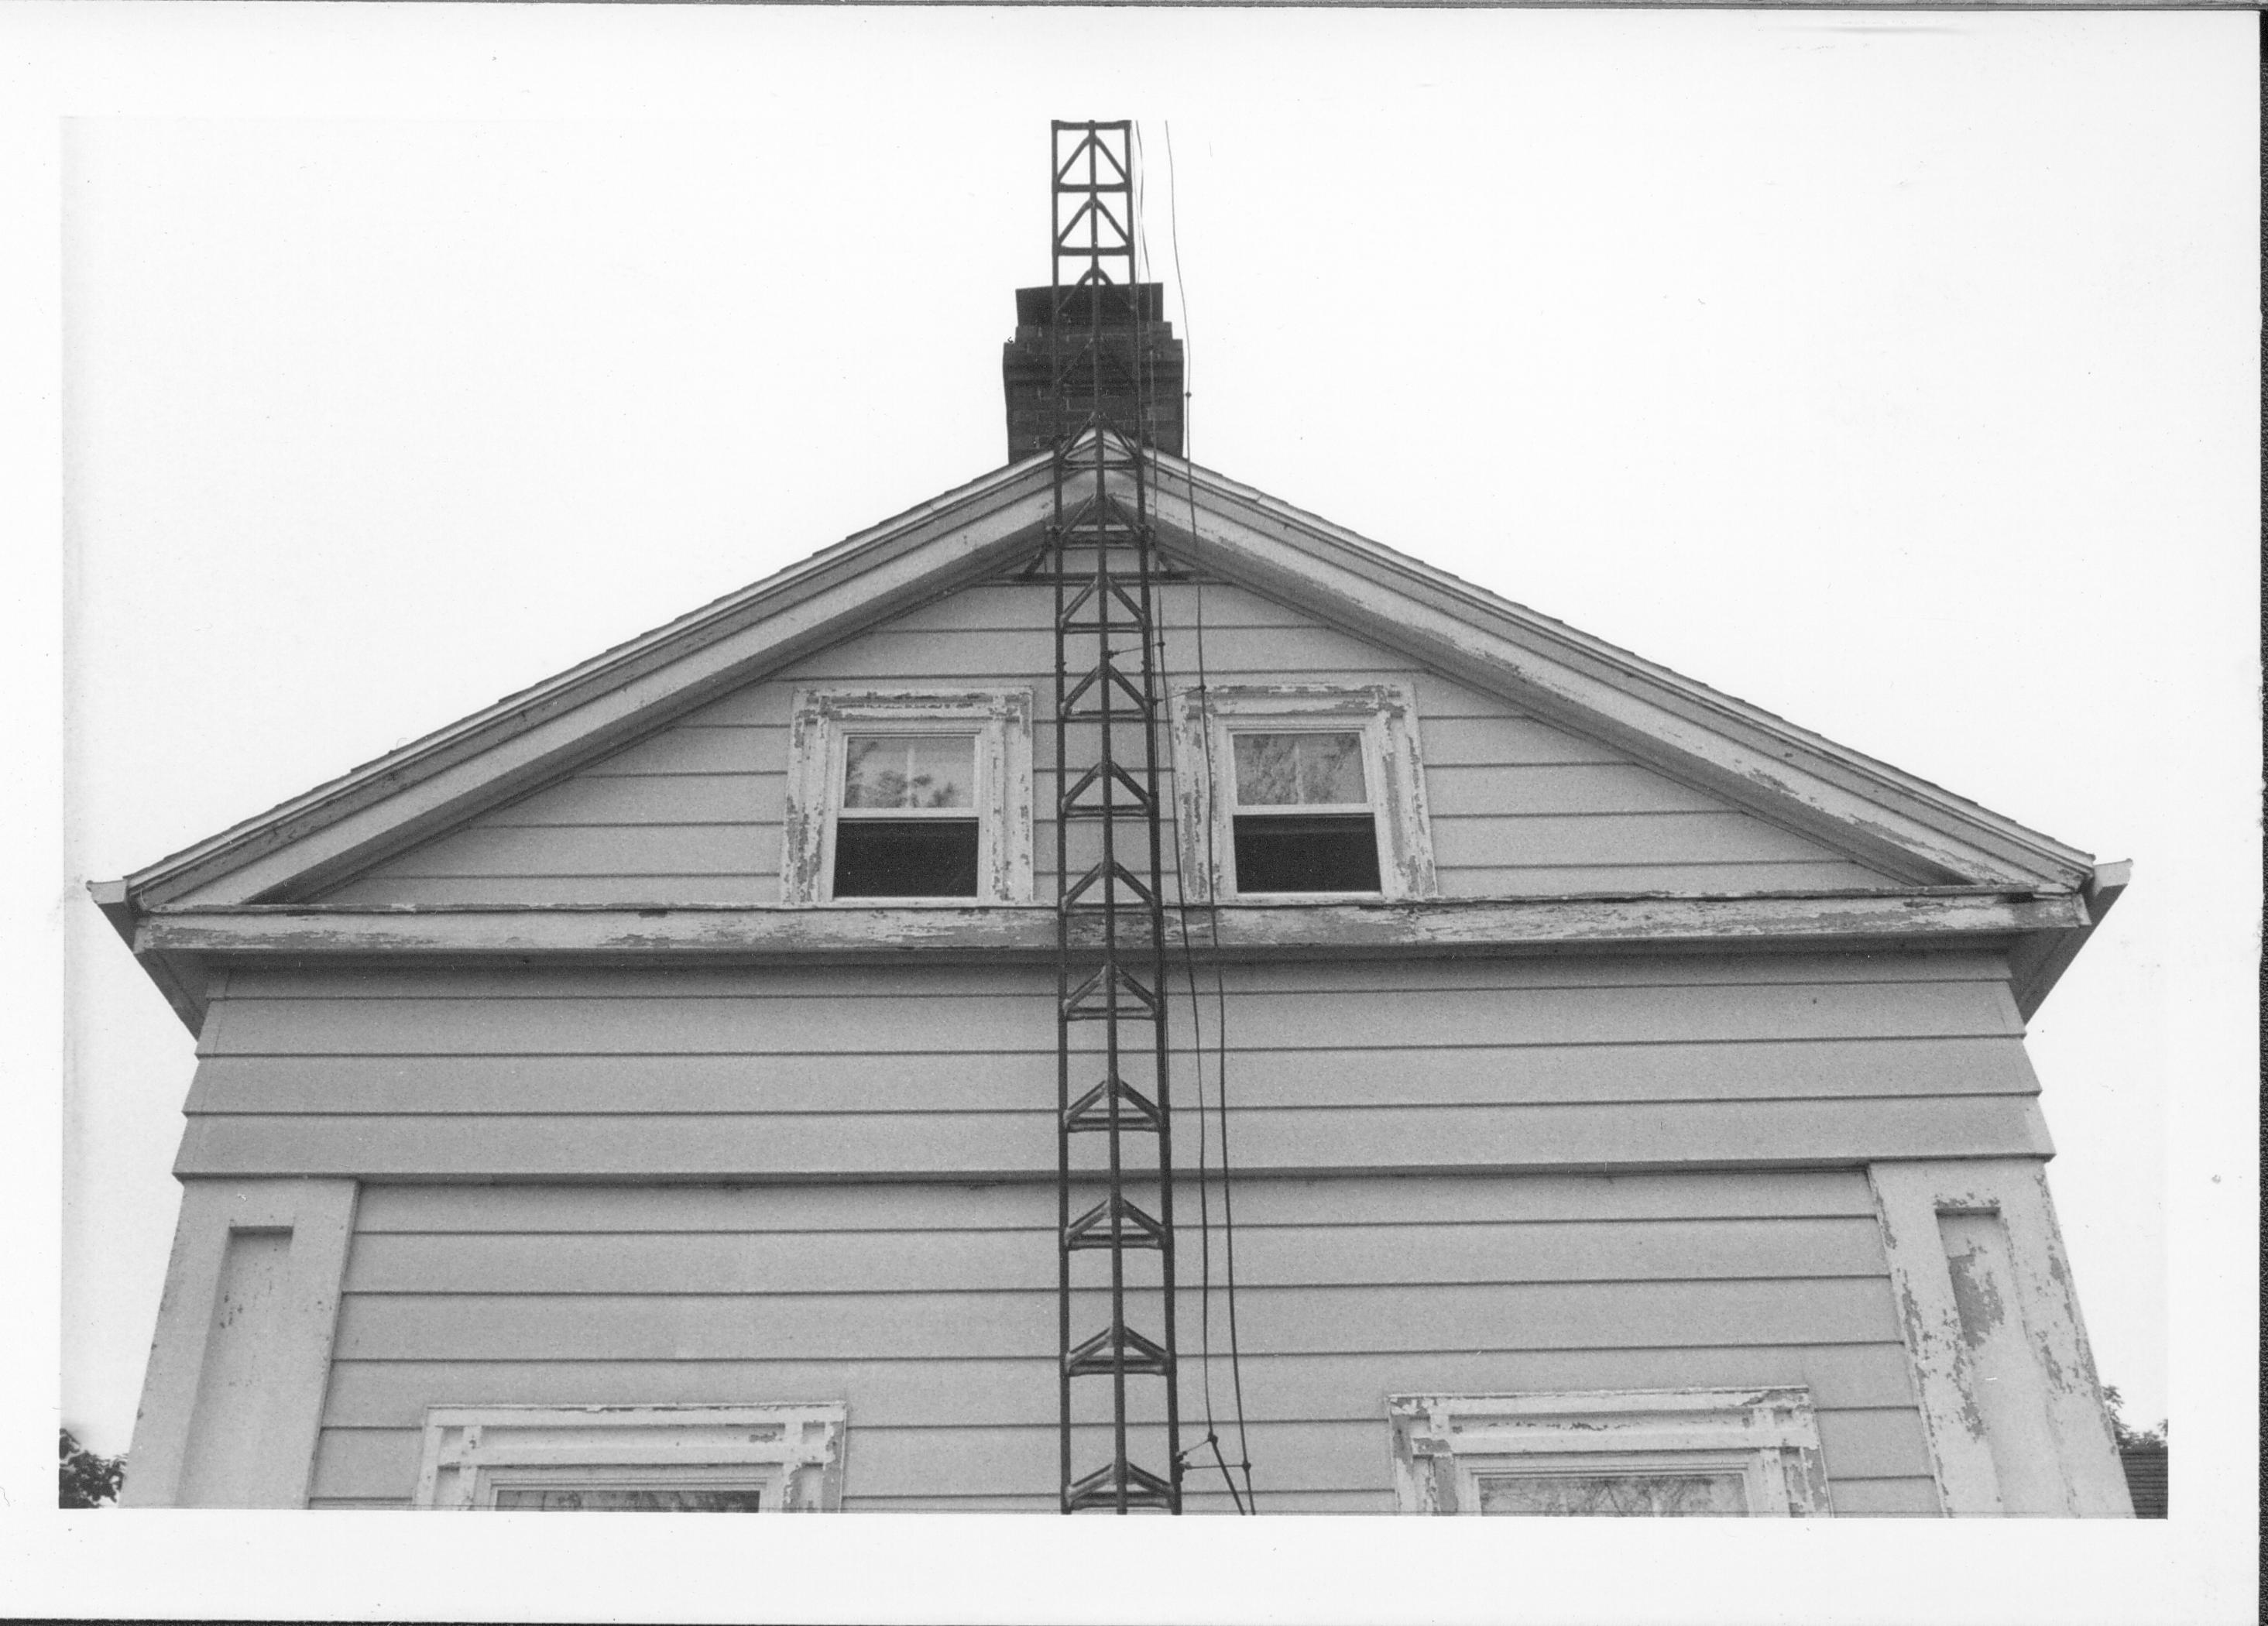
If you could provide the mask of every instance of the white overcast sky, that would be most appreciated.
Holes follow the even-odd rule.
[[[2257,633],[2254,21],[2249,15],[841,12],[560,8],[77,8],[106,26],[31,6],[11,29],[69,59],[60,153],[23,195],[60,214],[66,888],[40,888],[71,995],[62,1127],[61,1416],[106,1451],[127,1446],[171,1233],[190,1040],[81,893],[85,879],[117,877],[1001,462],[1000,355],[1016,286],[1045,280],[1047,119],[1142,118],[1150,252],[1190,357],[1196,460],[2096,853],[2136,861],[2135,885],[2032,1026],[2061,1215],[2099,1367],[2143,1423],[2173,1413],[2204,1463],[2213,1393],[2250,1340]]]

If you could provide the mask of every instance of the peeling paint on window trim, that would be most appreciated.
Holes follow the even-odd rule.
[[[630,1479],[667,1488],[757,1488],[765,1495],[761,1512],[832,1512],[841,1505],[848,1407],[839,1401],[735,1405],[673,1404],[556,1406],[531,1405],[436,1406],[426,1410],[416,1507],[456,1511],[493,1508],[498,1490],[531,1485],[549,1487]]]
[[[1490,1394],[1394,1394],[1387,1399],[1397,1511],[1409,1513],[1477,1513],[1476,1477],[1494,1465],[1521,1472],[1550,1469],[1588,1475],[1741,1469],[1751,1517],[1817,1517],[1832,1512],[1809,1387],[1792,1385],[1760,1387],[1538,1392]]]

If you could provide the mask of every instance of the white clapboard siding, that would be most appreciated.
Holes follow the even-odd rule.
[[[1041,1178],[1053,1168],[1053,1003],[1044,968],[939,967],[237,973],[206,1024],[180,1166],[185,1175],[341,1174],[368,1178]],[[1219,997],[1175,998],[1177,1099],[1189,1104],[1200,1075],[1219,1100],[1224,1010],[1231,1139],[1241,1167],[1278,1173],[1861,1163],[1886,1158],[2044,1153],[2048,1149],[2003,972],[1992,956],[1852,955],[1337,963],[1226,968]]]
[[[635,1232],[652,1230],[694,1232],[892,1230],[1048,1230],[1055,1221],[1053,1186],[562,1186],[379,1185],[364,1192],[356,1217],[362,1233]],[[1800,1219],[1874,1216],[1876,1205],[1864,1180],[1846,1172],[1784,1171],[1768,1177],[1714,1172],[1529,1175],[1511,1181],[1442,1175],[1366,1181],[1276,1178],[1243,1187],[1235,1199],[1239,1234],[1285,1226],[1306,1230],[1454,1224],[1503,1225],[1760,1218]],[[1195,1189],[1185,1170],[1182,1190]]]
[[[1513,961],[1479,958],[1324,963],[1271,961],[1231,965],[1226,973],[1228,992],[1342,993],[1539,988],[1697,987],[1970,982],[1990,986],[2007,982],[2006,962],[1996,953],[1971,950],[1784,953],[1751,952],[1657,956],[1620,953],[1595,957],[1553,956]],[[1001,972],[990,966],[950,963],[868,968],[856,982],[846,982],[837,967],[768,967],[753,983],[745,969],[719,966],[678,966],[637,972],[617,967],[556,966],[533,976],[524,968],[392,967],[320,975],[299,969],[243,968],[231,971],[226,994],[238,998],[394,999],[417,997],[482,1001],[498,997],[639,1000],[659,988],[681,997],[746,998],[754,987],[768,996],[794,994],[840,998],[958,997],[998,991]],[[1201,970],[1210,996],[1211,971]]]
[[[685,1180],[958,1178],[985,1181],[1036,1178],[1052,1165],[1055,1131],[1047,1113],[986,1115],[570,1116],[566,1115],[195,1116],[187,1128],[175,1172],[182,1176]],[[1240,1169],[1303,1173],[1528,1170],[1720,1164],[1755,1166],[1953,1158],[1976,1154],[2045,1157],[2052,1151],[2031,1097],[1949,1097],[1935,1100],[1677,1103],[1638,1109],[1620,1105],[1229,1113]],[[1150,1166],[1130,1149],[1129,1168]]]
[[[573,991],[538,970],[464,973],[465,990],[446,994],[390,972],[306,974],[291,985],[246,982],[227,989],[200,1040],[203,1055],[563,1054],[999,1052],[1032,1039],[1052,1050],[1052,983],[1045,968],[1020,967],[940,968],[837,967],[817,969],[737,968],[692,981],[666,969],[612,971],[609,991]],[[1239,966],[1225,972],[1227,1029],[1233,1041],[1250,1049],[1357,1050],[1366,1048],[2016,1035],[2021,1025],[2002,981],[1976,973],[1977,960],[1949,961],[1944,976],[1847,981],[1848,975],[1752,981],[1727,960],[1663,958],[1639,981],[1603,961],[1587,980],[1575,960],[1492,960],[1484,975],[1454,981],[1428,961],[1308,964],[1300,978],[1256,978]],[[1211,1018],[1213,1000],[1180,1001],[1182,1017]]]
[[[507,1114],[537,1109],[574,1115],[725,1114],[769,1111],[860,1114],[1019,1111],[1051,1098],[1057,1076],[1054,1052],[1030,1047],[994,1054],[981,1071],[940,1069],[929,1056],[862,1054],[850,1071],[814,1068],[799,1055],[641,1056],[632,1078],[613,1056],[225,1056],[206,1058],[187,1103],[191,1113],[223,1115]],[[1523,1103],[2033,1094],[2037,1084],[2019,1041],[2009,1036],[1946,1038],[1522,1047],[1378,1048],[1322,1066],[1304,1051],[1232,1048],[1230,1081],[1235,1107],[1480,1104],[1502,1100],[1513,1090]],[[1186,1044],[1176,1053],[1177,1076],[1192,1082],[1195,1070]],[[1209,1045],[1204,1064],[1210,1100],[1215,1063]]]
[[[841,1398],[851,1418],[846,1507],[1045,1507],[1055,1475],[1051,1194],[1031,1187],[911,1185],[857,1192],[823,1187],[376,1186],[365,1192],[345,1285],[313,1490],[317,1505],[395,1505],[409,1498],[423,1410],[437,1404],[706,1402]],[[1384,1397],[1394,1392],[1801,1383],[1812,1388],[1838,1511],[1931,1512],[1934,1504],[1878,1232],[1862,1174],[1812,1172],[1248,1181],[1240,1188],[1238,1312],[1252,1457],[1279,1511],[1382,1511],[1389,1483]],[[1188,1407],[1200,1390],[1197,1290],[1180,1294]],[[1226,1306],[1215,1281],[1215,1389],[1230,1378],[1219,1339]],[[1074,1316],[1099,1318],[1104,1299],[1082,1291]],[[1184,1203],[1185,1279],[1197,1249]]]
[[[989,585],[950,595],[810,657],[775,677],[747,686],[570,775],[376,865],[325,894],[338,903],[776,902],[792,697],[799,686],[1027,686],[1039,705],[1034,743],[1038,787],[1052,784],[1050,592]],[[1512,706],[1411,666],[1404,658],[1240,590],[1205,589],[1204,672],[1211,683],[1408,681],[1416,689],[1440,889],[1444,896],[1556,895],[1594,891],[1734,891],[1881,885],[1884,878],[1808,840],[1642,767],[1612,748],[1521,715]],[[1167,681],[1193,681],[1197,667],[1195,590],[1175,586],[1162,597]],[[1042,793],[1035,845],[1044,868],[1054,842]]]
[[[1010,1231],[869,1230],[817,1237],[792,1232],[760,1240],[738,1233],[593,1235],[571,1256],[551,1237],[519,1234],[438,1239],[423,1235],[373,1235],[358,1243],[346,1284],[349,1291],[394,1293],[435,1291],[487,1294],[792,1293],[817,1280],[871,1284],[873,1291],[977,1291],[994,1286],[1051,1292],[1057,1278],[1049,1229]],[[1839,1219],[1742,1219],[1532,1224],[1508,1239],[1501,1227],[1461,1225],[1364,1228],[1335,1239],[1329,1257],[1317,1257],[1307,1230],[1278,1228],[1246,1232],[1239,1256],[1246,1281],[1325,1285],[1358,1269],[1415,1283],[1473,1284],[1709,1279],[1731,1276],[1872,1276],[1879,1267],[1878,1226],[1870,1217]]]
[[[1052,1290],[772,1294],[361,1294],[343,1300],[334,1349],[338,1359],[524,1359],[531,1351],[571,1350],[614,1361],[743,1357],[755,1347],[790,1360],[849,1360],[885,1351],[948,1358],[996,1358],[1050,1345],[1056,1332],[1057,1300]],[[1887,1280],[1842,1277],[1671,1282],[1267,1286],[1239,1278],[1241,1348],[1250,1353],[1391,1351],[1448,1348],[1575,1349],[1658,1343],[1896,1343],[1899,1335]],[[1108,1294],[1096,1288],[1073,1293],[1075,1323],[1105,1317]],[[1184,1292],[1184,1313],[1197,1313],[1197,1293]]]
[[[762,1394],[853,1396],[859,1427],[949,1427],[1053,1424],[1058,1396],[1051,1360],[1046,1357],[948,1360],[918,1356],[845,1361],[703,1360],[620,1361],[567,1356],[519,1360],[343,1359],[335,1363],[325,1416],[330,1427],[379,1430],[416,1427],[437,1394],[462,1397],[467,1403],[577,1405],[613,1403],[725,1404]],[[1891,1344],[1847,1343],[1795,1346],[1678,1347],[1671,1357],[1660,1348],[1270,1355],[1242,1356],[1248,1420],[1277,1422],[1323,1419],[1372,1402],[1381,1417],[1387,1394],[1653,1387],[1672,1365],[1690,1385],[1805,1384],[1842,1408],[1913,1414],[1905,1357]],[[1183,1350],[1186,1382],[1200,1387],[1200,1361],[1193,1345]],[[1217,1346],[1213,1363],[1216,1388],[1229,1377],[1227,1354]]]

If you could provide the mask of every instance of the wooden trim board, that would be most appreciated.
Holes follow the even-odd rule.
[[[188,1180],[121,1499],[125,1506],[304,1507],[306,1504],[358,1187],[353,1179]],[[251,1238],[278,1247],[282,1273],[256,1306],[230,1303],[226,1287],[234,1259]],[[216,1368],[219,1352],[233,1338],[255,1343],[247,1352],[258,1379],[238,1393]],[[252,1437],[217,1439],[217,1431],[245,1431]],[[232,1326],[238,1313],[257,1315],[256,1323]]]
[[[345,908],[276,906],[177,909],[146,915],[135,930],[139,954],[335,958],[376,953],[810,958],[814,953],[887,960],[942,949],[1010,958],[1054,953],[1054,907],[943,905],[581,908],[574,906]],[[1734,897],[1668,897],[1415,900],[1392,902],[1226,903],[1191,916],[1193,948],[1211,953],[1216,916],[1219,953],[1264,958],[1430,950],[1448,953],[1599,946],[1660,947],[1684,942],[1746,951],[1779,944],[1817,945],[1841,939],[1893,942],[1991,938],[2081,928],[2088,918],[2077,895],[2031,897],[1967,892]]]
[[[1870,1166],[1902,1333],[1911,1355],[1944,1511],[1952,1516],[2132,1517],[2132,1507],[2050,1197],[2043,1159],[1991,1159],[1955,1161],[1881,1162]],[[1968,1232],[1980,1223],[1990,1227],[1995,1260],[1984,1260]]]

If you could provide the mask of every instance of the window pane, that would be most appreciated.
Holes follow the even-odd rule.
[[[976,740],[970,736],[853,734],[846,737],[846,764],[843,806],[855,809],[972,808]]]
[[[1240,893],[1377,893],[1381,887],[1374,822],[1370,814],[1238,816],[1233,822],[1237,888]]]
[[[975,897],[977,893],[979,827],[974,820],[842,820],[836,824],[834,897]]]
[[[1478,1481],[1483,1514],[1550,1516],[1746,1516],[1748,1510],[1743,1477],[1737,1470],[1705,1473],[1482,1475]]]
[[[1359,732],[1337,732],[1233,733],[1233,739],[1238,804],[1247,807],[1332,804],[1358,804],[1366,801]]]
[[[715,1489],[656,1486],[586,1486],[498,1488],[494,1506],[499,1511],[622,1511],[759,1512],[762,1494],[755,1489]]]

